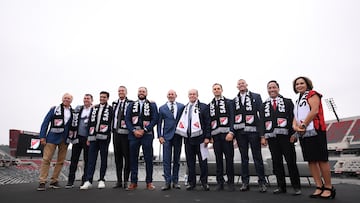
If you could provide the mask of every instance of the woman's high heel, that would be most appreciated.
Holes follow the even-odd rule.
[[[321,192],[317,194],[312,194],[308,196],[311,198],[316,198],[320,197],[322,193],[324,190],[324,186],[320,187],[316,187],[316,189],[321,190]]]
[[[334,199],[336,195],[336,189],[334,187],[330,188],[328,188],[324,187],[323,190],[331,191],[330,195],[328,196],[322,196],[320,195],[321,198],[326,199]]]

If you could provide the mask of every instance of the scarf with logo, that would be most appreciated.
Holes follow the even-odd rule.
[[[137,129],[141,129],[145,128],[150,124],[151,120],[151,113],[150,101],[146,99],[143,104],[142,109],[142,111],[140,111],[140,101],[138,100],[133,103],[131,114],[133,126]]]
[[[216,101],[215,98],[213,99],[209,105],[211,122],[211,135],[216,135],[222,133],[228,133],[230,129],[229,122],[228,111],[228,107],[226,104],[226,99],[223,97]]]
[[[264,111],[264,135],[266,139],[272,137],[276,137],[277,134],[282,135],[288,135],[289,131],[288,128],[288,124],[292,122],[293,121],[288,120],[288,113],[292,113],[293,112],[288,112],[286,111],[286,107],[284,102],[284,98],[280,95],[276,98],[276,110],[274,110],[272,105],[273,99],[269,98],[263,103],[265,104]]]
[[[116,117],[119,118],[119,116],[117,116],[116,111],[117,109],[118,113],[117,111],[118,114],[122,112],[122,115],[120,115],[120,121],[119,121],[116,119],[113,119],[113,125],[112,125],[114,129],[113,130],[117,132],[119,134],[128,134],[128,130],[125,121],[125,117],[128,105],[132,102],[132,101],[125,98],[124,104],[123,105],[121,111],[118,109],[121,104],[120,100],[117,100],[112,103],[112,107],[114,111],[114,118]],[[117,126],[117,125],[119,122],[120,126]],[[117,121],[117,123],[114,122]],[[116,126],[116,130],[115,128]]]
[[[88,140],[91,141],[95,141],[96,139],[103,140],[109,139],[107,138],[111,136],[111,132],[112,112],[112,107],[106,103],[103,108],[102,113],[100,118],[100,122],[99,125],[97,122],[97,120],[100,108],[100,104],[98,104],[92,107],[92,110],[90,114],[89,127],[89,133]],[[97,125],[97,123],[100,129],[96,129]]]
[[[294,108],[294,117],[298,125],[302,125],[301,124],[305,119],[311,110],[308,101],[308,96],[310,92],[308,91],[307,91],[302,95],[299,94],[298,101],[297,99]],[[296,133],[298,137],[310,137],[318,135],[314,127],[314,123],[312,120],[307,126],[306,131],[304,134]]]
[[[200,110],[199,103],[198,101],[193,104],[193,106],[190,113],[189,110],[190,106],[189,102],[185,107],[184,111],[183,111],[179,121],[176,128],[176,132],[175,133],[187,138],[188,136],[188,128],[191,128],[191,133],[190,137],[197,137],[203,134],[203,131],[201,127],[200,116]],[[189,120],[188,122],[189,115],[187,114],[191,114],[191,123],[189,127]]]
[[[235,113],[234,128],[235,130],[244,129],[245,132],[256,132],[257,130],[256,125],[258,121],[258,118],[256,108],[253,107],[254,100],[250,91],[248,91],[245,96],[244,106],[241,101],[241,97],[240,93],[234,98],[235,104]]]
[[[61,105],[55,107],[54,110],[54,115],[51,122],[50,128],[50,132],[55,133],[63,133],[65,128],[64,112],[64,108],[63,104],[59,104]]]

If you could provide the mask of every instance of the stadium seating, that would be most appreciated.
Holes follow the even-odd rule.
[[[346,120],[348,121],[344,121],[336,122],[332,123],[327,132],[327,135],[328,143],[340,143],[346,134],[350,127],[353,122],[353,120]]]
[[[355,122],[355,123],[350,132],[349,135],[354,136],[352,141],[355,142],[356,142],[360,141],[360,119],[357,119]]]

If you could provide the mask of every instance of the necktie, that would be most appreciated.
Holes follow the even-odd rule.
[[[140,101],[140,116],[142,114],[143,102],[144,101]]]
[[[116,126],[118,130],[120,127],[121,122],[121,118],[123,111],[123,102],[120,102],[117,115],[117,126]]]
[[[191,126],[192,114],[192,110],[193,104],[190,104],[188,114],[188,129],[187,129],[189,137],[191,134],[191,128],[192,124]]]
[[[272,105],[275,112],[277,107],[276,101],[277,100],[273,99],[273,104]]]
[[[171,104],[170,110],[173,115],[174,115],[174,103],[172,101]]]

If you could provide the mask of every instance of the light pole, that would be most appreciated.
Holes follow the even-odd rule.
[[[336,105],[333,98],[327,98],[329,99],[325,99],[327,105],[330,111],[334,112],[335,115],[338,122],[339,122],[339,118],[336,112]]]

